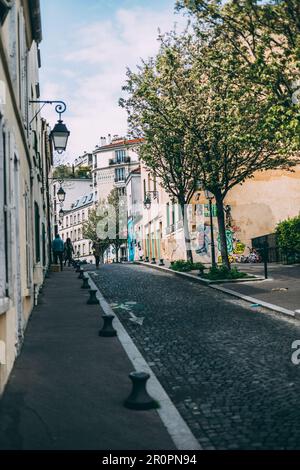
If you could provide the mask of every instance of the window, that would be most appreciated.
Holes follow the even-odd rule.
[[[167,227],[169,227],[170,223],[170,205],[168,202],[166,205],[166,209],[167,213],[166,211],[167,223]]]
[[[176,216],[175,211],[175,206],[176,208],[175,204],[172,204],[172,225],[176,224],[175,223]]]
[[[6,146],[5,141],[6,137],[4,131],[0,135],[1,144],[0,142],[0,252],[1,256],[0,271],[0,297],[8,297],[8,216],[7,205],[8,201],[7,194],[8,196],[7,185],[7,163]],[[2,260],[2,256],[4,256],[3,263]]]
[[[126,155],[126,151],[124,150],[117,150],[115,153],[116,162],[119,163],[121,163],[125,161]]]
[[[39,207],[37,203],[35,201],[34,205],[35,221],[35,259],[36,263],[40,262],[41,255],[40,252],[40,218]]]
[[[83,244],[83,255],[85,255],[85,244]]]
[[[70,226],[69,225],[69,218],[67,215],[66,220],[66,227]]]
[[[125,179],[125,168],[119,168],[115,169],[115,182],[124,181]]]
[[[74,224],[73,223],[73,217],[74,216],[70,215],[70,225]]]
[[[80,213],[78,213],[77,218],[79,224],[80,221]]]
[[[82,221],[86,220],[85,219],[85,214],[83,210],[82,212]]]
[[[144,200],[146,199],[146,181],[144,178],[143,182],[143,186]]]
[[[157,184],[156,175],[154,175],[153,178],[153,190],[156,191],[157,191]]]
[[[46,265],[46,232],[45,225],[46,224],[42,223],[42,257],[43,267],[47,266]]]
[[[74,241],[78,240],[77,239],[77,230],[74,230]]]

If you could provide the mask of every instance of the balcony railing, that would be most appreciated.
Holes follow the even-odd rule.
[[[124,183],[125,181],[125,176],[121,178],[119,177],[115,177],[114,180],[115,183]]]
[[[122,160],[112,159],[114,158],[109,159],[109,165],[119,165],[119,164],[121,165],[125,163],[130,163],[131,161],[131,157],[127,156],[129,157],[126,157]]]

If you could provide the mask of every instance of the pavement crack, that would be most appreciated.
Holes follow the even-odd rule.
[[[50,430],[48,425],[44,419],[36,409],[25,403],[24,402],[24,407],[33,413],[37,418],[43,426],[48,437],[53,444],[55,442],[55,438],[53,436]]]

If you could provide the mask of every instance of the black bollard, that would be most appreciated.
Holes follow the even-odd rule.
[[[150,410],[148,409],[158,408],[158,404],[148,393],[146,387],[146,383],[150,377],[149,373],[141,372],[133,372],[128,375],[132,382],[132,389],[131,393],[127,399],[124,403],[124,407],[135,410]]]
[[[117,336],[117,333],[112,324],[113,318],[114,320],[114,315],[102,315],[102,316],[104,323],[102,328],[99,332],[99,336],[104,337],[112,337]]]
[[[92,305],[100,304],[99,303],[99,301],[97,297],[96,296],[97,290],[95,289],[90,289],[89,291],[90,297],[87,302],[87,304]]]
[[[81,269],[79,264],[78,263],[75,267],[76,269],[76,273],[80,273],[80,271]]]
[[[147,255],[145,258],[145,262],[149,262],[149,257]]]
[[[156,264],[156,259],[154,258],[152,258],[151,264]]]
[[[80,280],[84,279],[84,272],[82,268],[80,268],[78,279]]]
[[[81,287],[83,289],[90,289],[89,281],[88,277],[83,277],[83,283]]]
[[[143,256],[140,256],[139,259],[141,261],[143,261]]]
[[[164,261],[163,259],[160,259],[159,266],[165,266]]]

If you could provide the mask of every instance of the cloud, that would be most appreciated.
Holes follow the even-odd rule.
[[[101,136],[109,133],[123,135],[127,132],[126,112],[118,106],[118,99],[121,95],[121,88],[125,81],[126,67],[134,68],[139,62],[141,58],[147,58],[154,55],[158,49],[158,28],[164,32],[169,31],[177,21],[181,27],[186,23],[182,17],[174,14],[171,8],[159,11],[141,7],[128,9],[120,8],[111,17],[83,25],[76,30],[65,46],[63,54],[58,61],[61,71],[57,74],[57,69],[48,71],[44,81],[44,95],[49,99],[59,96],[63,97],[68,104],[68,112],[64,118],[71,132],[68,148],[67,159],[72,160],[85,151],[91,151],[99,141]],[[55,121],[55,112],[47,110],[46,116],[51,122]]]

